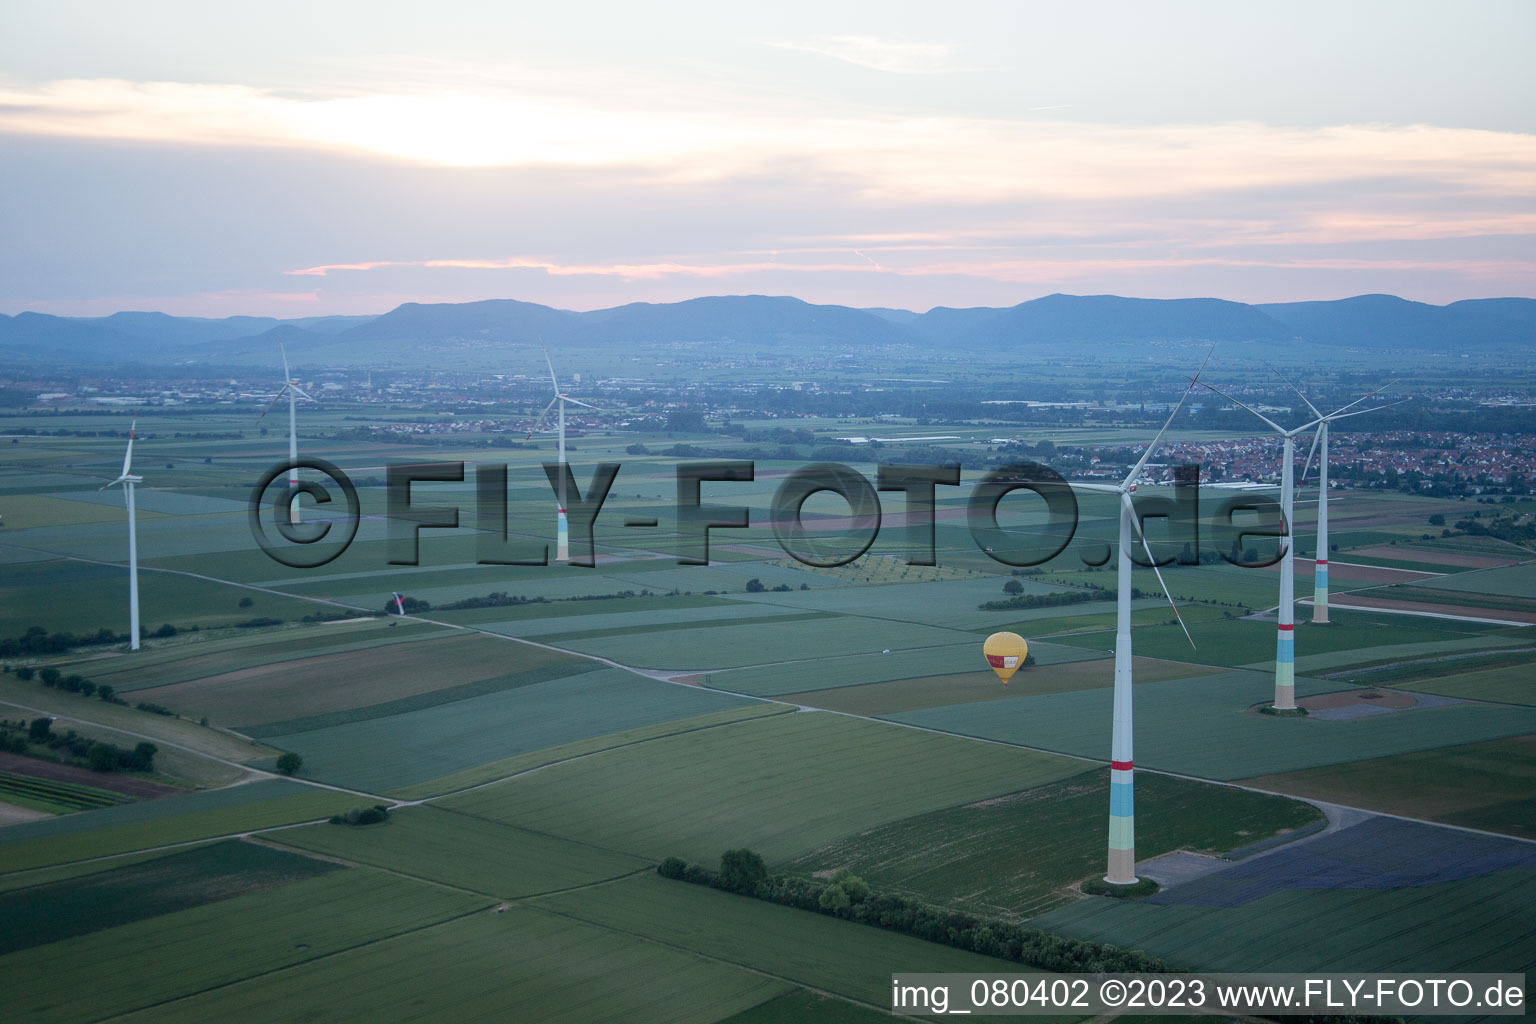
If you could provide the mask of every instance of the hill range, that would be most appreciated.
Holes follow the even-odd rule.
[[[1213,298],[1157,299],[1054,294],[1008,307],[934,308],[925,312],[812,304],[793,297],[712,296],[665,304],[637,303],[580,313],[512,299],[436,304],[405,303],[381,315],[281,319],[245,316],[211,319],[123,311],[100,318],[75,318],[28,312],[0,317],[0,355],[11,360],[231,364],[270,361],[273,342],[282,341],[297,360],[344,365],[386,348],[389,361],[413,361],[439,347],[472,348],[543,342],[574,349],[669,343],[730,344],[772,350],[811,346],[858,349],[905,345],[986,352],[1174,341],[1302,343],[1364,351],[1467,352],[1529,346],[1536,338],[1536,298],[1471,299],[1437,306],[1377,293],[1338,300],[1253,305]],[[396,344],[413,343],[409,353]]]

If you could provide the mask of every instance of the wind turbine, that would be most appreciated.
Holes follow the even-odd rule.
[[[1106,882],[1126,886],[1138,882],[1135,872],[1133,728],[1133,671],[1131,629],[1132,558],[1132,530],[1140,540],[1180,626],[1193,648],[1193,641],[1164,581],[1132,500],[1143,472],[1161,439],[1187,399],[1204,368],[1204,362],[1164,424],[1125,479],[1119,485],[1071,484],[1073,488],[1117,495],[1120,502],[1118,552],[1117,607],[1111,750],[1110,804]]]
[[[272,398],[258,419],[264,418],[274,403],[286,393],[288,397],[289,425],[289,473],[288,480],[289,492],[292,496],[289,512],[289,523],[296,526],[301,522],[300,504],[297,493],[298,482],[296,426],[296,397],[301,397],[313,401],[314,399],[301,389],[291,375],[284,347],[280,344],[284,373],[284,384]]]
[[[102,486],[101,491],[120,483],[123,487],[129,527],[129,603],[130,625],[130,650],[136,651],[140,649],[140,625],[137,568],[135,503],[135,485],[144,479],[131,473],[131,457],[136,424],[136,413],[131,426],[121,474],[114,480]]]
[[[566,466],[565,407],[567,403],[594,410],[595,406],[571,398],[561,391],[546,347],[544,353],[551,379],[554,397],[544,410],[527,436],[539,431],[550,410],[558,405],[558,466],[557,561],[569,562],[566,487]]]
[[[1313,624],[1328,624],[1328,571],[1329,537],[1328,506],[1329,499],[1328,456],[1328,425],[1334,420],[1376,411],[1402,402],[1395,402],[1369,409],[1352,412],[1346,411],[1378,394],[1398,381],[1390,381],[1359,399],[1328,414],[1322,414],[1299,389],[1276,370],[1276,374],[1298,395],[1318,419],[1318,429],[1298,486],[1303,486],[1314,456],[1319,454],[1319,500],[1316,528],[1317,540],[1314,567]]]
[[[1293,520],[1294,492],[1294,440],[1296,436],[1319,426],[1321,420],[1314,420],[1289,431],[1253,408],[1208,384],[1201,385],[1253,414],[1283,438],[1281,502],[1285,530],[1279,595],[1274,708],[1281,711],[1295,710],[1294,691],[1294,529]]]

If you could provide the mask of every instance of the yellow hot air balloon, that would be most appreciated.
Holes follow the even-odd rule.
[[[989,665],[999,677],[1005,685],[1018,668],[1022,666],[1027,655],[1028,649],[1027,642],[1017,634],[1005,631],[992,634],[984,643],[984,654]]]

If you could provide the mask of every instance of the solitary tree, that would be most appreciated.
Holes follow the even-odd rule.
[[[302,766],[302,756],[292,751],[283,753],[277,758],[276,769],[283,774],[291,776]]]
[[[766,878],[766,868],[762,857],[746,848],[726,851],[722,856],[719,881],[722,888],[744,894],[752,894],[758,882]]]
[[[1010,595],[1020,595],[1023,591],[1023,587],[1020,581],[1016,579],[1010,579],[1004,584],[1003,588],[1004,592]]]
[[[757,593],[765,591],[765,587],[759,578],[752,578],[747,581],[745,588],[746,592],[751,593]]]

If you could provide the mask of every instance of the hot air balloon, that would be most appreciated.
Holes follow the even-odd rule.
[[[988,664],[999,677],[1005,685],[1018,668],[1024,663],[1028,649],[1027,642],[1017,634],[1010,632],[997,632],[988,637],[984,644],[984,652]]]

